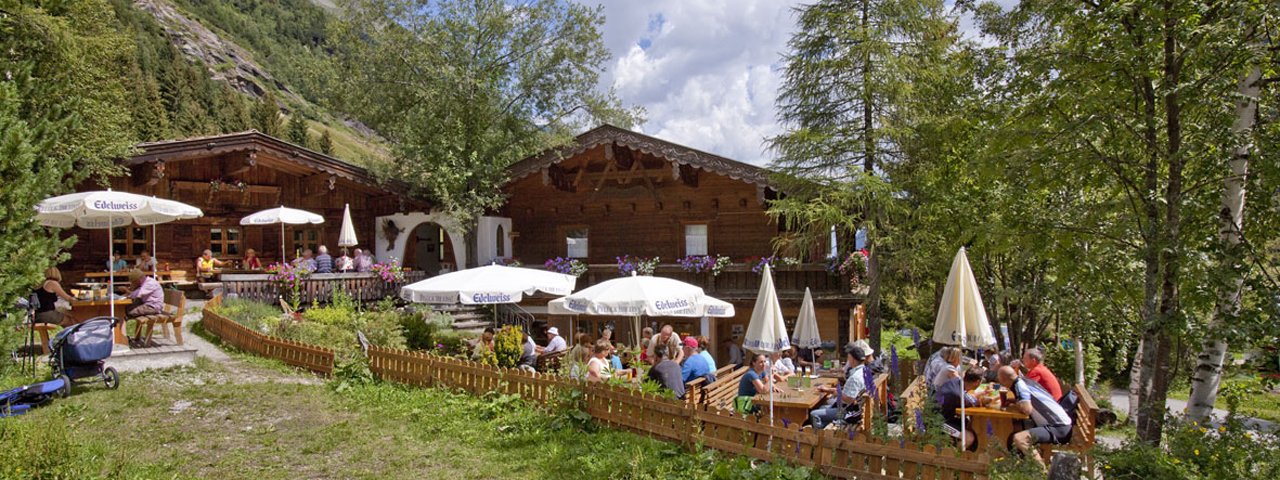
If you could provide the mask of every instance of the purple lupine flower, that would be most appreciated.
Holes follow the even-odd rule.
[[[890,355],[891,365],[890,372],[892,378],[896,378],[899,372],[899,358],[896,349],[896,345],[891,345],[891,357]]]
[[[863,375],[866,388],[870,396],[874,397],[877,395],[874,381],[874,377],[872,372],[870,368],[863,368],[864,375]]]
[[[854,440],[855,436],[855,430],[853,429],[849,429],[848,432],[848,436],[849,440]]]
[[[912,328],[912,337],[914,346],[918,350],[920,342],[919,332],[918,328]]]
[[[784,428],[788,428],[791,422],[788,419],[784,418],[782,420],[784,427]]]
[[[994,432],[993,425],[990,419],[986,419],[986,433],[988,437],[994,437]]]
[[[925,428],[925,425],[922,412],[920,409],[915,409],[914,411],[916,422],[916,426],[919,432],[923,432]]]

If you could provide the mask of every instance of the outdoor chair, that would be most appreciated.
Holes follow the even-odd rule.
[[[135,338],[142,339],[142,331],[147,332],[143,345],[150,345],[156,326],[160,326],[165,338],[170,338],[170,328],[172,328],[172,337],[178,345],[183,345],[182,328],[182,318],[185,314],[185,294],[179,290],[164,290],[165,311],[159,314],[143,316],[136,318]]]

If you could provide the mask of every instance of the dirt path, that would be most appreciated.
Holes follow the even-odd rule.
[[[188,311],[183,320],[184,343],[195,348],[197,358],[203,358],[226,368],[229,381],[248,384],[269,382],[276,383],[289,383],[311,385],[323,384],[323,380],[308,374],[291,370],[273,369],[250,364],[229,354],[204,338],[192,332],[191,328],[200,321],[205,300],[188,300]]]

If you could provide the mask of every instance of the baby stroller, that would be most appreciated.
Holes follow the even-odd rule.
[[[120,320],[116,318],[103,316],[94,318],[60,331],[50,342],[49,361],[53,376],[64,381],[67,395],[76,380],[90,378],[103,381],[107,388],[116,389],[119,385],[119,373],[112,367],[104,367],[104,360],[111,355],[113,348],[113,329]]]

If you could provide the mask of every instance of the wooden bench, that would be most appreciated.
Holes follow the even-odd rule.
[[[686,383],[685,388],[685,403],[692,405],[699,405],[704,404],[707,387],[705,377],[698,378]],[[717,381],[723,377],[730,374],[734,370],[734,365],[726,365],[713,372]]]
[[[742,367],[730,366],[731,370],[724,375],[718,375],[716,382],[703,388],[703,404],[725,411],[733,411],[733,402],[737,395],[740,380],[750,367]]]
[[[142,331],[146,331],[145,346],[150,344],[156,326],[160,326],[165,337],[170,339],[170,328],[172,328],[172,336],[178,346],[184,343],[182,335],[182,319],[185,314],[185,294],[178,290],[164,290],[164,312],[154,315],[149,315],[136,318],[135,338],[142,339]]]
[[[561,362],[564,356],[568,353],[568,349],[564,349],[553,353],[538,355],[535,364],[535,370],[544,373],[561,369]]]
[[[890,375],[887,373],[883,373],[874,378],[875,394],[873,397],[868,391],[862,397],[862,421],[858,428],[864,432],[871,432],[874,419],[876,415],[887,415],[888,411],[888,392]]]
[[[1069,443],[1057,445],[1043,444],[1039,446],[1042,457],[1046,463],[1051,461],[1053,451],[1058,450],[1070,451],[1079,455],[1088,469],[1092,471],[1092,463],[1088,453],[1096,443],[1096,432],[1098,409],[1097,404],[1084,386],[1077,385],[1069,388],[1076,393],[1079,398],[1076,410],[1076,420],[1072,427],[1071,439]]]
[[[927,395],[928,396],[926,383],[923,376],[917,376],[903,391],[899,398],[903,414],[902,419],[902,424],[905,432],[915,432],[918,421],[917,416],[922,415],[926,406]]]
[[[61,330],[62,327],[56,324],[44,323],[36,323],[31,326],[37,334],[38,333],[40,340],[40,349],[43,355],[47,355],[49,352],[50,332]]]

